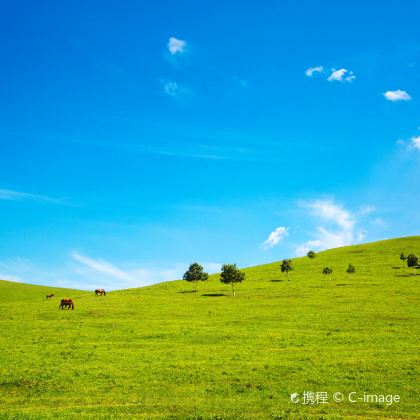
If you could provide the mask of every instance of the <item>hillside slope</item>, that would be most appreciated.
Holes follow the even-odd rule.
[[[39,300],[46,297],[47,294],[52,294],[63,297],[67,296],[80,297],[88,294],[88,292],[80,291],[74,289],[62,288],[50,286],[43,286],[0,280],[0,305],[3,303],[9,303],[15,301],[35,300]]]
[[[232,299],[230,288],[220,283],[216,274],[199,286],[199,292],[191,293],[191,284],[181,281],[168,282],[144,288],[124,290],[97,297],[88,292],[66,291],[66,295],[75,299],[75,311],[57,310],[59,294],[55,300],[44,301],[45,288],[0,281],[0,414],[7,417],[78,418],[82,417],[207,418],[415,418],[419,412],[418,365],[420,274],[415,278],[412,269],[402,268],[399,258],[400,251],[420,253],[420,237],[411,237],[325,251],[313,261],[306,258],[295,259],[290,283],[280,271],[278,262],[246,269],[247,278],[237,289],[238,296]],[[334,402],[331,397],[335,393],[399,394],[402,400],[395,404]],[[290,403],[290,393],[328,392],[329,404],[307,405]],[[327,264],[335,271],[330,281],[320,273]],[[349,279],[345,271],[350,261],[358,272]]]

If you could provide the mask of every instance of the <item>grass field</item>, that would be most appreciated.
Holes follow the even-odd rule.
[[[217,276],[211,276],[208,282],[199,284],[199,292],[191,293],[191,284],[181,281],[168,282],[144,288],[110,292],[104,297],[96,297],[93,292],[77,291],[0,281],[0,418],[154,418],[264,418],[268,419],[419,418],[419,378],[420,274],[415,278],[412,269],[403,269],[399,257],[400,251],[420,253],[420,237],[410,237],[332,250],[320,253],[314,261],[307,258],[295,259],[290,283],[280,271],[278,262],[246,269],[246,281],[237,287],[237,298],[232,298],[230,287],[220,283]],[[335,393],[399,394],[402,401],[393,404],[334,402],[331,397]],[[293,404],[288,395],[305,391],[328,392],[329,403],[314,405]],[[72,297],[75,301],[75,311],[58,310],[60,297]],[[320,273],[326,264],[334,268],[331,283]],[[358,272],[349,279],[345,271],[350,261]],[[55,292],[56,298],[46,301],[44,295]]]

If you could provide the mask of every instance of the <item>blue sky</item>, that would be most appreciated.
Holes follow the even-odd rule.
[[[180,277],[190,262],[198,261],[213,273],[225,262],[248,266],[303,254],[311,247],[316,250],[398,236],[420,234],[420,48],[419,3],[414,1],[355,1],[346,5],[335,2],[291,1],[173,2],[49,1],[18,1],[3,3],[0,18],[0,166],[0,278],[36,283],[89,289],[100,286],[112,289],[138,286]]]

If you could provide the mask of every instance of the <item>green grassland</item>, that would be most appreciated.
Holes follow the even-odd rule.
[[[420,237],[411,237],[331,250],[320,253],[316,259],[300,258],[292,260],[295,266],[290,283],[279,268],[279,262],[246,269],[246,281],[237,287],[237,296],[232,298],[230,286],[221,284],[215,274],[199,285],[199,291],[193,294],[191,285],[184,281],[174,281],[143,288],[110,292],[104,297],[96,297],[93,292],[59,289],[0,281],[0,418],[231,418],[268,419],[419,418],[419,323],[420,269],[416,278],[412,269],[403,268],[399,257],[400,251],[420,253]],[[402,400],[395,404],[334,402],[331,397],[334,392],[351,393],[399,394]],[[328,392],[330,403],[316,405],[293,404],[288,397],[292,392]],[[60,297],[73,297],[76,310],[58,310]],[[330,281],[320,273],[326,264],[335,269]],[[344,271],[351,261],[358,272],[350,278]],[[51,292],[57,297],[47,301],[45,295]]]

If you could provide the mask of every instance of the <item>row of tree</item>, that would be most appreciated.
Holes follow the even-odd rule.
[[[220,281],[225,284],[230,284],[232,288],[232,293],[235,297],[235,285],[244,281],[245,279],[245,273],[239,270],[236,266],[236,264],[224,264],[222,267],[220,277]],[[183,279],[191,283],[195,292],[199,282],[208,280],[208,273],[204,271],[203,267],[197,263],[192,263],[184,274]],[[286,259],[281,262],[280,268],[282,273],[287,273],[288,280],[290,281],[290,272],[294,270],[293,264],[291,259]],[[333,271],[331,267],[325,267],[322,272],[324,275],[330,276]],[[356,271],[355,267],[350,263],[348,269],[346,270],[349,275],[355,273]],[[309,251],[307,256],[312,259],[316,258],[316,253],[313,251]]]
[[[286,273],[287,273],[288,279],[290,282],[290,272],[294,270],[293,264],[291,259],[286,259],[282,261],[280,268],[281,268],[281,272]],[[322,273],[323,274],[327,276],[329,276],[333,273],[333,269],[332,268],[327,266],[323,268]],[[350,277],[351,273],[352,274],[356,273],[356,269],[355,266],[350,263],[346,271]],[[315,251],[310,250],[307,254],[307,257],[311,259],[315,259],[317,255]]]
[[[220,281],[225,284],[230,284],[232,288],[232,293],[235,297],[235,284],[243,282],[245,279],[245,273],[239,270],[236,266],[236,264],[224,264],[222,267],[220,277]],[[208,273],[206,273],[201,265],[197,263],[192,263],[184,274],[183,279],[192,283],[194,292],[196,291],[198,282],[208,280]],[[403,262],[407,260],[407,266],[417,268],[419,265],[419,257],[412,253],[407,256],[401,251],[400,258]],[[281,264],[280,267],[282,273],[286,273],[289,281],[290,281],[290,272],[294,270],[292,259],[284,259]],[[322,273],[328,277],[331,283],[331,276],[334,270],[328,266],[323,268]],[[350,263],[346,271],[349,277],[356,272],[356,267]],[[307,252],[307,257],[313,260],[317,255],[315,251],[311,250]]]
[[[224,264],[222,267],[220,277],[220,281],[225,284],[230,284],[232,288],[232,293],[235,297],[235,284],[240,283],[245,280],[245,273],[239,270],[236,266],[236,264]],[[193,284],[193,290],[196,291],[198,282],[201,281],[206,281],[208,278],[208,273],[204,272],[203,268],[200,264],[196,263],[192,263],[189,268],[184,274],[183,279]]]

